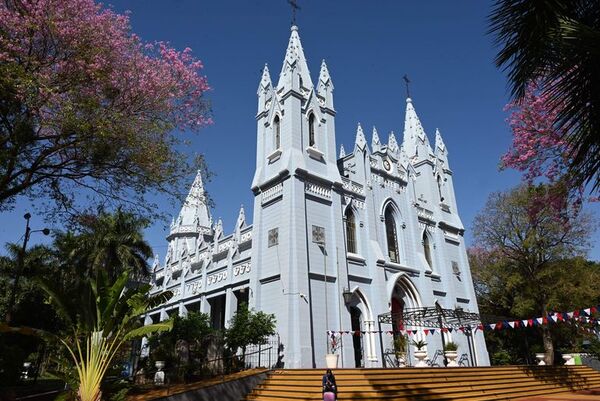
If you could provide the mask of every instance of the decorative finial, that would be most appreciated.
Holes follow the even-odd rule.
[[[298,29],[296,25],[296,13],[300,8],[297,3],[297,0],[287,0],[287,1],[290,5],[292,9],[292,19],[291,23],[292,27],[292,31],[296,30]]]
[[[406,88],[407,100],[407,102],[409,98],[410,100],[410,94],[409,85],[410,81],[406,73],[403,77],[403,79],[405,82]]]

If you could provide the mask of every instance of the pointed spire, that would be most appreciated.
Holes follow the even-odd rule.
[[[399,148],[395,135],[393,131],[391,131],[389,135],[388,142],[388,148],[390,151],[395,153],[398,152]]]
[[[287,49],[278,84],[278,89],[282,89],[282,86],[289,90],[292,89],[299,89],[298,82],[295,81],[296,76],[293,72],[297,70],[302,81],[302,86],[306,88],[312,88],[313,86],[306,60],[303,50],[298,32],[298,28],[295,25],[291,27],[291,33]]]
[[[241,205],[237,220],[236,225],[236,232],[240,230],[246,226],[245,215],[245,213],[243,205]]]
[[[431,151],[431,148],[427,137],[413,105],[411,98],[407,98],[403,144],[403,145],[408,157],[412,159],[413,157],[418,155],[421,158],[426,158]]]
[[[372,137],[372,141],[371,146],[373,152],[377,152],[378,151],[381,149],[381,143],[376,127],[373,127]]]
[[[339,158],[342,158],[346,156],[346,154],[343,144],[341,144],[339,152]]]
[[[333,109],[333,94],[332,94],[334,87],[325,60],[322,60],[317,89],[317,94],[325,99],[325,106]]]
[[[447,149],[440,132],[439,129],[436,129],[435,140],[435,154],[439,160],[440,159],[446,166],[447,167],[448,165],[448,158]]]
[[[360,150],[364,150],[366,147],[367,142],[366,141],[363,130],[360,123],[358,123],[355,144],[355,148],[357,148]]]
[[[201,170],[199,170],[179,214],[178,221],[178,225],[210,227],[210,215],[206,201],[206,195],[203,183]]]
[[[271,79],[267,63],[265,64],[262,75],[257,92],[257,94],[268,91],[272,86],[272,84]]]

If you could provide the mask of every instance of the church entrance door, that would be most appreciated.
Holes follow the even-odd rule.
[[[363,360],[362,339],[362,335],[356,335],[356,332],[361,330],[361,310],[354,306],[350,308],[351,318],[351,329],[353,333],[353,348],[354,352],[355,368],[363,367]]]

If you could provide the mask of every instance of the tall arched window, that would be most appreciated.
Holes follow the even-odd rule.
[[[430,268],[433,268],[431,250],[431,245],[429,237],[425,231],[423,233],[422,241],[425,258]]]
[[[399,263],[399,257],[397,237],[396,226],[391,206],[387,206],[385,213],[385,225],[387,242],[388,254],[391,262]]]
[[[274,139],[274,148],[279,150],[280,146],[280,121],[279,116],[275,116],[273,123]]]
[[[312,112],[309,116],[308,122],[309,128],[309,146],[314,147],[315,145],[315,118],[313,113]]]
[[[437,177],[437,183],[438,191],[440,199],[440,202],[443,202],[444,200],[444,198],[442,194],[442,186],[441,177],[439,174]]]
[[[352,253],[357,253],[356,229],[356,225],[355,216],[351,208],[348,208],[345,215],[346,219],[346,232],[347,252]]]

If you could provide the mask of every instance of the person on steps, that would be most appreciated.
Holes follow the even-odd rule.
[[[337,398],[337,387],[335,377],[331,370],[332,369],[328,369],[322,379],[323,391],[323,401],[335,401]]]

